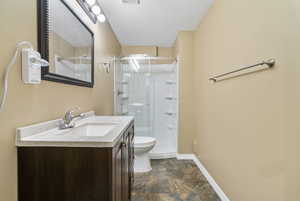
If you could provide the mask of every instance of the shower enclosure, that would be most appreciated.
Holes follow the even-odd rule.
[[[149,155],[154,159],[175,157],[177,153],[177,123],[178,103],[177,99],[178,95],[178,89],[177,62],[170,58],[154,57],[136,55],[134,56],[126,57],[115,59],[115,115],[129,115],[135,117],[135,132],[136,136],[147,136],[156,138],[157,144]]]

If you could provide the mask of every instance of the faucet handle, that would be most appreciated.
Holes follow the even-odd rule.
[[[74,111],[75,112],[80,110],[80,107],[75,107],[75,108],[68,110],[65,114],[65,120],[70,121],[71,121],[74,115]]]

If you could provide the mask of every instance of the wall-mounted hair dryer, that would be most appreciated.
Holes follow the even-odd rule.
[[[5,72],[3,80],[3,91],[0,100],[0,112],[2,111],[6,98],[8,90],[8,76],[10,71],[12,67],[15,63],[21,49],[22,55],[22,80],[27,84],[40,84],[41,80],[41,67],[48,66],[49,66],[49,64],[46,60],[42,59],[39,53],[33,49],[33,47],[31,43],[26,41],[24,41],[17,44],[15,53],[13,57],[8,65],[5,69]],[[27,46],[27,48],[22,48],[23,46]]]
[[[45,66],[49,66],[49,64],[46,60],[42,59],[41,58],[40,53],[30,48],[25,48],[23,49],[22,50],[22,80],[23,80],[25,84],[40,84],[41,80],[41,67]]]

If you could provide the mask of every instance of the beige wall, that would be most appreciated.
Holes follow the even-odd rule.
[[[75,106],[80,106],[83,111],[95,110],[99,114],[111,114],[113,109],[113,71],[109,74],[104,73],[97,65],[95,68],[95,87],[92,89],[43,81],[41,85],[26,85],[21,82],[21,75],[20,56],[17,63],[11,71],[9,82],[9,91],[7,101],[4,110],[0,115],[0,201],[17,201],[17,176],[16,149],[14,145],[15,133],[15,129],[18,127],[62,117],[65,111]],[[3,75],[5,65],[7,65],[14,52],[16,43],[20,41],[27,40],[33,43],[36,48],[37,43],[36,0],[19,1],[15,0],[2,0],[0,4],[0,22],[1,26],[0,31],[0,75]],[[83,19],[94,30],[95,36],[95,55],[97,60],[104,56],[108,56],[119,55],[121,47],[108,24],[92,25],[87,17]],[[82,12],[80,16],[86,16]],[[2,81],[0,85],[2,88]]]
[[[173,47],[167,47],[147,46],[124,46],[123,44],[122,49],[122,56],[128,56],[138,54],[145,54],[151,57],[164,57],[164,59],[156,60],[151,60],[151,64],[169,64],[174,62],[175,56],[175,48]],[[170,59],[165,59],[168,58]]]
[[[174,55],[174,51],[173,47],[168,48],[164,47],[148,46],[129,46],[123,45],[122,48],[122,55],[124,56],[128,56],[134,54],[146,54],[150,56],[157,57],[155,56],[162,57],[173,57]]]
[[[161,57],[174,57],[174,49],[173,47],[169,48],[163,47],[158,47],[157,52],[158,56]]]
[[[216,0],[194,35],[194,95],[189,95],[190,99],[194,99],[195,123],[195,139],[197,143],[195,151],[210,173],[232,201],[300,201],[300,161],[299,156],[300,150],[299,119],[300,109],[299,105],[300,101],[300,62],[299,58],[300,50],[300,2],[296,0],[275,1],[261,0]],[[222,81],[215,84],[207,80],[210,76],[229,71],[248,64],[253,64],[272,57],[276,58],[277,64],[273,70],[262,71]]]
[[[155,46],[130,46],[122,45],[122,56],[128,56],[132,54],[146,54],[150,56],[157,56],[157,47]]]
[[[174,49],[175,53],[178,57],[179,75],[179,120],[178,145],[178,152],[182,154],[193,153],[193,143],[195,131],[194,118],[194,93],[194,67],[194,57],[193,52],[194,42],[193,31],[185,31],[178,34]]]

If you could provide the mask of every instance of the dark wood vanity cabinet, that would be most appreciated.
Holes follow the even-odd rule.
[[[116,183],[112,185],[118,189],[112,190],[116,192],[116,193],[114,201],[130,201],[131,199],[131,192],[133,184],[134,176],[134,171],[133,167],[134,161],[134,149],[133,144],[134,132],[134,128],[132,127],[128,130],[127,134],[123,135],[123,139],[115,146],[113,150],[114,160],[116,164],[114,166],[116,169],[116,175],[112,177],[115,178],[112,180],[116,182]],[[121,189],[123,190],[118,190]]]
[[[133,172],[134,154],[133,142],[134,134],[134,127],[132,123],[121,136],[115,146],[111,148],[83,147],[18,147],[18,200],[21,201],[111,201],[130,201],[134,176]]]

